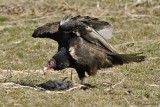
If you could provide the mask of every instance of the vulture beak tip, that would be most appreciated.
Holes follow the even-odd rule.
[[[48,70],[48,67],[44,67],[43,69],[43,73],[45,76]]]

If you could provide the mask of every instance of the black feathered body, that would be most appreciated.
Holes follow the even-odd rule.
[[[61,69],[69,67],[75,68],[77,72],[80,79],[83,80],[85,76],[85,72],[89,75],[91,76],[96,75],[98,69],[103,68],[107,68],[112,67],[115,65],[121,65],[125,63],[134,62],[139,62],[143,61],[145,57],[143,56],[136,56],[139,54],[121,54],[113,53],[104,49],[100,47],[89,43],[83,39],[83,38],[72,35],[70,39],[69,40],[69,48],[67,51],[66,48],[63,48],[52,57],[56,60],[56,66],[58,66],[54,69]]]

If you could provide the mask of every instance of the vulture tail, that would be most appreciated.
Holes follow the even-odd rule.
[[[121,64],[133,62],[139,62],[144,61],[146,57],[143,55],[138,55],[142,53],[136,53],[134,54],[116,54],[112,56],[113,58],[112,63],[115,64]]]

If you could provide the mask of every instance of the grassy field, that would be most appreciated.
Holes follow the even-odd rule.
[[[48,0],[0,0],[0,107],[13,107],[11,106],[20,107],[24,106],[37,107],[108,107],[113,106],[128,107],[156,107],[160,106],[160,0],[136,0],[120,0]],[[60,94],[55,91],[45,91],[13,83],[24,83],[30,85],[41,83],[51,79],[61,79],[67,76],[70,77],[70,72],[73,71],[73,82],[79,82],[77,75],[74,69],[66,69],[62,71],[55,71],[53,70],[45,75],[41,74],[40,70],[53,55],[57,50],[57,44],[55,41],[48,39],[36,39],[31,37],[32,34],[35,28],[49,22],[60,20],[63,15],[70,13],[74,15],[79,15],[77,14],[94,16],[112,23],[114,28],[113,37],[109,42],[118,50],[124,53],[144,52],[147,57],[146,61],[139,63],[132,63],[107,69],[101,69],[95,77],[90,77],[86,78],[86,82],[94,85],[97,87],[86,90],[77,89],[67,92],[64,91]]]

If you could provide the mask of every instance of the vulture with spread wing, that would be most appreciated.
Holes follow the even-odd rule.
[[[102,68],[111,67],[115,65],[121,65],[125,63],[134,62],[140,62],[144,60],[145,56],[137,54],[121,54],[112,47],[107,41],[107,40],[111,38],[112,28],[110,24],[106,22],[102,21],[99,20],[99,19],[87,16],[77,16],[73,17],[70,15],[66,15],[60,22],[50,23],[44,25],[40,27],[35,30],[32,36],[34,37],[45,38],[50,38],[58,42],[59,46],[58,51],[48,63],[45,68],[50,69],[50,68],[57,69],[63,69],[69,67],[75,68],[82,83],[84,79],[86,71],[88,75],[94,75],[96,74],[98,69]]]

